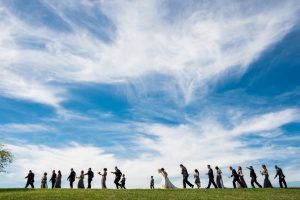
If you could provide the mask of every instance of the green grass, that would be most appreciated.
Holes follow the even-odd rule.
[[[206,189],[194,190],[189,189],[185,190],[181,189],[173,190],[144,190],[140,189],[128,190],[101,190],[97,189],[87,190],[53,189],[42,190],[40,189],[0,189],[0,199],[7,200],[14,199],[23,200],[21,199],[32,200],[40,200],[44,199],[49,200],[61,200],[70,199],[79,200],[100,199],[111,200],[109,199],[127,200],[142,199],[163,200],[168,200],[185,199],[189,200],[196,199],[253,199],[257,200],[260,199],[267,199],[274,200],[278,199],[283,200],[300,200],[300,188],[281,189],[277,188],[275,189],[227,189],[217,190],[213,189],[207,190]]]

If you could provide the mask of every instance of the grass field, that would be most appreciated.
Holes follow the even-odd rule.
[[[260,199],[270,199],[274,200],[278,199],[283,200],[300,200],[300,188],[281,189],[277,188],[278,189],[237,189],[239,190],[229,189],[217,190],[213,189],[207,190],[203,189],[199,190],[185,190],[181,189],[175,190],[144,190],[140,189],[130,190],[99,190],[95,189],[89,190],[84,190],[56,189],[52,190],[50,189],[46,190],[36,189],[0,189],[0,199],[7,200],[13,199],[40,200],[44,199],[49,200],[61,200],[70,199],[79,200],[102,199],[108,200],[111,199],[131,200],[135,199],[170,200],[185,199],[189,200],[196,199],[253,199],[257,200]]]

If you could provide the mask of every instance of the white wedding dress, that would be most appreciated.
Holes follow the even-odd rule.
[[[178,188],[172,184],[168,177],[166,173],[164,174],[165,173],[160,173],[162,177],[162,179],[161,183],[162,189],[173,189]]]

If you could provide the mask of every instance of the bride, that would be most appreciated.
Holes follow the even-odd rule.
[[[165,172],[164,168],[160,168],[162,169],[158,169],[158,173],[161,174],[162,178],[161,185],[162,185],[162,189],[171,189],[178,188],[172,184],[168,177],[168,175],[166,171]]]

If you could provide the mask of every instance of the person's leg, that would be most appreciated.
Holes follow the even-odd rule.
[[[186,188],[186,177],[183,177],[183,188]]]
[[[213,178],[212,180],[212,184],[213,184],[215,188],[219,188],[218,187],[215,182]]]
[[[32,181],[30,184],[31,188],[34,188],[34,185]]]
[[[26,189],[29,185],[29,182],[27,182],[25,186]]]
[[[279,178],[279,182],[280,188],[283,188],[282,181],[283,180]]]
[[[191,187],[195,186],[188,181],[188,177],[185,177],[185,183],[189,185]]]
[[[209,189],[211,185],[211,179],[209,179],[209,183],[208,184],[207,189]]]
[[[236,179],[234,178],[232,182],[233,182],[233,187],[236,188]]]
[[[252,178],[251,180],[251,184],[252,188],[255,188],[254,182],[256,181]]]
[[[285,178],[283,178],[282,181],[284,185],[285,188],[287,188],[287,184],[286,183]]]
[[[114,181],[114,182],[116,186],[117,190],[118,188],[118,183],[116,178]]]
[[[256,178],[254,181],[259,188],[263,188],[262,187],[258,182]]]

